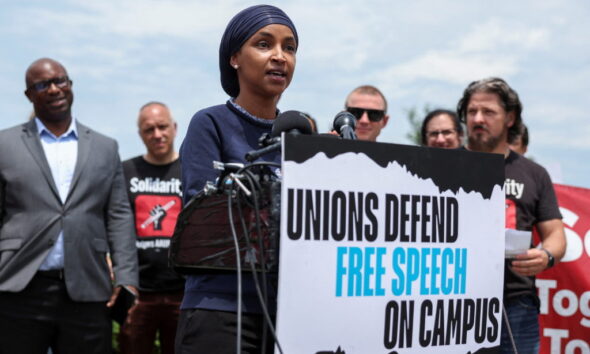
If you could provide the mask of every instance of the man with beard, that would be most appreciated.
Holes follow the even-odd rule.
[[[460,118],[466,123],[468,136],[467,150],[482,152],[502,154],[505,158],[506,228],[528,231],[536,228],[542,242],[541,248],[532,248],[505,263],[504,296],[504,305],[507,311],[509,328],[503,320],[501,348],[504,353],[512,353],[514,344],[519,353],[537,353],[539,345],[538,311],[539,303],[534,281],[535,275],[557,263],[565,253],[565,235],[557,202],[550,178],[544,168],[509,149],[507,135],[519,133],[522,123],[522,106],[517,93],[501,78],[489,78],[473,82],[466,88],[457,108]]]
[[[72,82],[63,66],[55,60],[43,58],[32,63],[27,70],[25,94],[34,107],[35,117],[27,122],[0,132],[0,352],[5,353],[47,353],[50,347],[54,353],[109,353],[111,349],[111,322],[108,308],[114,305],[122,287],[136,293],[138,273],[137,254],[134,242],[131,212],[125,191],[122,168],[115,141],[92,130],[72,117],[71,110],[73,99]],[[107,252],[112,258],[114,278],[112,283],[107,262]]]

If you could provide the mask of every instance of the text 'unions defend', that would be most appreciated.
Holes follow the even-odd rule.
[[[340,241],[376,241],[380,234],[385,242],[417,242],[452,243],[456,241],[458,236],[459,202],[454,197],[406,194],[378,194],[371,192],[350,192],[323,190],[293,189],[287,189],[287,235],[291,240]],[[383,216],[380,223],[379,215]]]

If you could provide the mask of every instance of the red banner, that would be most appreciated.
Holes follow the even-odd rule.
[[[566,254],[561,263],[539,275],[536,282],[541,302],[541,353],[554,354],[585,354],[590,353],[590,189],[580,188],[556,184],[554,185],[563,219],[567,242],[567,249]]]

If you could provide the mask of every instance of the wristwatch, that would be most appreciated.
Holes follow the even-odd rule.
[[[553,265],[554,267],[555,260],[553,256],[547,249],[543,248],[541,249],[547,254],[548,258],[548,263],[546,269],[551,268]]]

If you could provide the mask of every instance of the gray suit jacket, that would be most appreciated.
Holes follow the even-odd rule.
[[[17,292],[23,290],[32,278],[56,241],[60,230],[63,230],[64,244],[64,263],[65,281],[69,295],[75,301],[107,301],[112,293],[112,285],[105,256],[107,252],[111,253],[116,285],[138,285],[137,254],[131,213],[126,193],[117,142],[77,123],[78,139],[78,155],[73,178],[66,201],[62,203],[39,138],[35,122],[31,120],[25,124],[0,131],[0,291]]]

